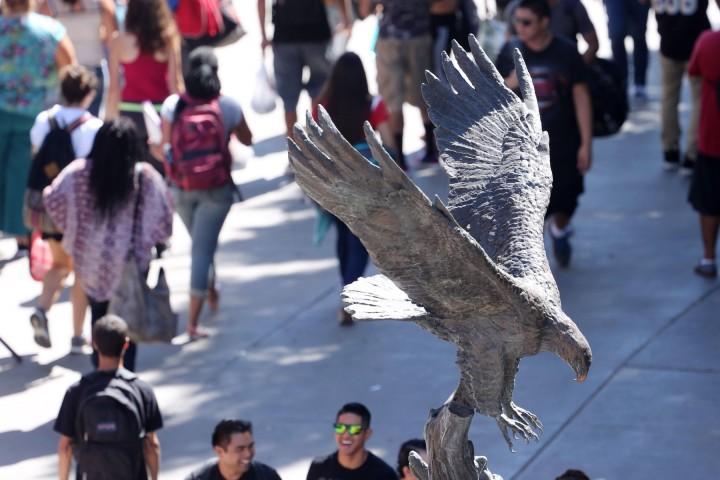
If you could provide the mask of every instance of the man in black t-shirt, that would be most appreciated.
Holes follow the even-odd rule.
[[[372,430],[370,426],[370,413],[366,406],[359,403],[350,403],[343,406],[337,414],[334,426],[337,451],[325,457],[318,458],[313,461],[307,475],[307,480],[397,480],[397,476],[392,468],[382,460],[366,449],[365,444],[372,435]]]
[[[296,108],[301,91],[305,86],[314,104],[331,70],[331,62],[328,55],[332,35],[327,16],[324,0],[272,0],[272,20],[274,27],[272,42],[269,41],[265,30],[266,0],[258,0],[258,12],[262,40],[261,47],[264,56],[265,48],[272,45],[274,70],[277,92],[283,103],[285,111],[286,134],[292,138],[293,127],[297,120]],[[349,33],[352,26],[345,2],[341,0],[338,4],[344,29]],[[303,85],[303,70],[307,66],[311,74],[306,85]]]
[[[666,170],[673,170],[681,166],[681,172],[688,175],[692,173],[697,155],[697,131],[699,119],[701,80],[696,78],[690,78],[692,107],[690,124],[685,135],[685,151],[681,165],[679,148],[681,131],[679,120],[679,107],[682,82],[695,42],[703,31],[711,27],[707,14],[708,0],[699,0],[678,2],[674,0],[654,0],[653,4],[660,37],[660,45],[662,101],[661,118],[661,138],[664,157],[664,166]]]
[[[554,36],[549,27],[550,9],[546,0],[520,0],[513,18],[519,41],[511,41],[502,48],[497,60],[498,70],[510,88],[517,90],[518,86],[512,55],[513,48],[519,48],[532,78],[541,117],[542,128],[549,133],[550,157],[553,181],[547,215],[550,219],[549,228],[553,241],[553,250],[559,266],[568,267],[571,255],[569,238],[572,233],[570,221],[578,205],[578,197],[584,190],[583,176],[590,169],[592,148],[592,108],[586,80],[586,68],[575,46],[566,40]]]
[[[151,480],[156,480],[159,472],[160,454],[160,444],[156,433],[163,425],[162,417],[152,388],[129,371],[123,368],[122,359],[129,342],[127,335],[127,324],[117,316],[107,315],[95,322],[92,333],[92,345],[98,352],[98,363],[96,371],[85,375],[67,390],[53,428],[61,435],[58,448],[59,462],[59,479],[68,480],[74,449],[77,457],[76,479],[98,478],[98,474],[89,472],[101,471],[104,479],[131,480],[147,480],[149,471]],[[123,432],[138,431],[142,433],[137,438],[137,444],[113,443]],[[116,403],[92,403],[103,394],[113,394],[130,406],[125,408]],[[129,424],[118,425],[118,418],[124,418]],[[94,430],[76,431],[80,427],[87,428],[94,425]],[[101,437],[102,443],[96,443],[92,440],[97,435]],[[122,474],[117,465],[127,469]],[[110,415],[104,419],[102,414],[109,411]]]
[[[212,445],[218,459],[209,461],[200,468],[189,475],[185,480],[282,480],[277,472],[272,468],[262,463],[254,461],[255,447],[251,422],[242,420],[223,420],[216,425],[212,437]]]

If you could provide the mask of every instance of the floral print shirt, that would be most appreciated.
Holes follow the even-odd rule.
[[[120,282],[123,269],[131,246],[140,271],[148,270],[152,246],[167,240],[172,232],[173,206],[165,182],[153,167],[146,163],[139,163],[136,169],[138,181],[135,192],[131,193],[125,204],[108,218],[101,217],[95,207],[95,199],[90,187],[89,181],[92,159],[76,159],[66,167],[44,191],[44,204],[47,212],[55,224],[63,233],[62,246],[72,257],[75,272],[82,282],[86,294],[96,301],[109,300]],[[138,201],[137,221],[135,225],[135,207]]]
[[[0,16],[0,110],[34,117],[48,106],[55,91],[57,81],[56,56],[57,45],[66,33],[65,27],[57,21],[49,17],[34,13],[19,16]]]

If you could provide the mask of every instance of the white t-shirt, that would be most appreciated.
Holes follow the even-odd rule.
[[[223,119],[223,126],[228,137],[233,130],[239,125],[243,117],[242,109],[238,102],[232,98],[221,94],[218,100]],[[161,115],[163,119],[171,123],[173,122],[178,101],[180,97],[178,94],[172,94],[164,101],[161,110]]]
[[[82,108],[66,107],[59,105],[55,105],[49,109],[40,113],[36,118],[35,122],[30,132],[30,139],[34,151],[40,148],[45,137],[49,133],[50,129],[49,116],[53,114],[55,119],[60,126],[67,126],[88,112]],[[103,121],[93,116],[74,129],[71,134],[71,138],[75,154],[77,158],[84,158],[89,154],[93,144],[95,136],[97,132],[103,124]]]

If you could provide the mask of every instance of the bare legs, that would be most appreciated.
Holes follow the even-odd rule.
[[[198,328],[200,315],[206,298],[198,295],[191,294],[190,299],[188,317],[188,324],[187,331],[190,339],[203,338],[208,336],[206,332]],[[216,313],[219,307],[219,294],[214,283],[214,278],[208,289],[207,298],[208,307],[212,313]]]
[[[564,230],[568,226],[570,222],[570,217],[567,215],[559,212],[552,215],[552,220],[555,226],[559,230]]]
[[[59,242],[53,239],[49,239],[48,243],[53,256],[53,264],[51,268],[44,277],[42,287],[42,291],[37,301],[37,308],[42,311],[42,315],[49,311],[54,303],[56,302],[64,282],[72,270],[72,263],[71,259],[63,249]],[[80,279],[76,278],[70,292],[70,297],[72,308],[73,332],[73,337],[82,337],[85,315],[88,305],[88,300],[81,285]]]
[[[87,297],[84,291],[80,280],[76,278],[70,293],[70,297],[72,306],[73,330],[73,337],[82,337],[86,311],[89,304]]]
[[[289,112],[285,111],[285,120],[287,136],[291,138],[293,137],[293,130],[294,126],[297,121],[297,114],[295,111]]]
[[[715,260],[716,256],[716,248],[720,223],[720,217],[718,216],[700,215],[700,221],[701,233],[703,244],[704,258],[708,260]]]

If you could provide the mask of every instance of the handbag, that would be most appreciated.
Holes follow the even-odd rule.
[[[173,312],[170,302],[170,294],[163,267],[159,269],[156,285],[152,289],[148,285],[145,276],[140,272],[134,254],[134,243],[135,235],[139,229],[138,215],[142,184],[142,175],[138,175],[138,191],[134,209],[131,241],[119,286],[115,291],[110,301],[108,311],[122,318],[128,324],[128,336],[135,343],[158,342],[169,342],[176,336],[178,320],[177,314]]]
[[[37,230],[32,233],[30,245],[29,260],[29,265],[31,277],[36,281],[42,282],[48,271],[52,268],[53,262],[52,252],[47,241],[43,239],[41,233]]]

